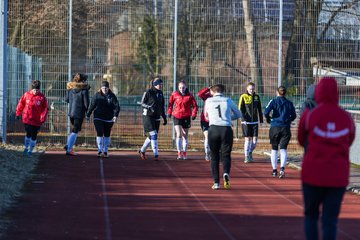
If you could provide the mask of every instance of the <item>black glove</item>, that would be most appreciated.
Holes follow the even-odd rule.
[[[20,120],[20,116],[16,116],[15,120],[16,118],[16,120]]]
[[[266,121],[269,125],[271,122],[271,118],[266,118]]]
[[[173,115],[169,114],[167,116],[170,120],[172,116]]]
[[[163,125],[167,125],[167,118],[163,118]]]
[[[192,116],[191,119],[194,120],[196,119],[196,116]]]

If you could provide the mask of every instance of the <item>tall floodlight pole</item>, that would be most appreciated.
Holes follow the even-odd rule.
[[[3,0],[5,1],[1,1],[0,10],[1,10],[0,29],[1,29],[0,34],[0,105],[1,103],[0,110],[1,128],[1,132],[2,142],[6,144],[7,132],[7,94],[7,88],[8,74],[7,67],[8,69],[7,56],[7,30],[8,8],[8,0]]]
[[[279,2],[280,6],[279,11],[279,24],[278,49],[278,86],[280,86],[282,81],[282,38],[283,20],[283,0],[280,0]]]
[[[177,31],[178,13],[178,0],[175,0],[174,15],[174,31],[173,50],[173,91],[176,91],[176,80],[177,64],[176,59],[177,61]],[[175,134],[174,123],[173,126],[172,133],[172,137],[173,147],[175,144]]]
[[[71,75],[72,67],[71,69],[72,61],[72,0],[69,0],[69,23],[68,30],[69,34],[68,43],[68,81],[69,83],[72,79],[72,73]],[[67,131],[69,134],[70,132],[70,119],[68,116]],[[68,107],[69,109],[69,106]]]

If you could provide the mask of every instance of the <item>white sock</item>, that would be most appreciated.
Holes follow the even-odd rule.
[[[182,151],[182,138],[176,138],[176,143],[177,151],[180,152]]]
[[[32,140],[31,138],[30,143],[30,147],[29,152],[32,152],[36,144],[37,140]]]
[[[209,155],[210,151],[208,141],[208,139],[205,139],[204,142],[204,146],[205,154],[208,155]]]
[[[77,135],[78,134],[73,132],[69,135],[68,140],[68,145],[67,143],[68,148],[67,151],[70,152],[73,150],[73,147],[76,141]]]
[[[287,161],[287,149],[280,149],[280,155],[281,167],[285,168]]]
[[[104,137],[104,152],[106,152],[107,154],[108,150],[108,149],[110,145],[111,140],[110,137]]]
[[[98,152],[102,152],[103,146],[103,137],[96,137],[96,140],[98,148]]]
[[[158,156],[158,140],[151,140],[151,144],[152,150],[154,154],[154,156]]]
[[[255,150],[257,143],[257,138],[253,138],[251,142],[250,152],[253,152]]]
[[[188,146],[188,139],[187,138],[183,138],[182,141],[183,152],[187,152]]]
[[[151,140],[147,137],[144,142],[142,147],[141,147],[140,151],[145,153],[151,142]]]
[[[26,150],[27,149],[28,149],[30,144],[31,138],[29,138],[25,136],[24,145]]]
[[[249,156],[249,152],[251,145],[249,138],[246,137],[244,143],[244,151],[245,157]]]
[[[276,150],[271,150],[271,161],[272,167],[273,169],[277,169],[277,161],[278,151]]]

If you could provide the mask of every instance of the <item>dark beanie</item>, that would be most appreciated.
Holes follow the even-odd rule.
[[[109,82],[107,81],[102,81],[101,86],[102,87],[110,88],[109,87]]]
[[[31,89],[38,89],[39,91],[40,87],[40,81],[38,80],[34,80],[31,85]]]
[[[162,79],[158,78],[156,78],[153,82],[153,86],[156,86],[163,83]]]

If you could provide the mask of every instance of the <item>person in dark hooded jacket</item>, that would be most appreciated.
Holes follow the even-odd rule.
[[[159,160],[158,145],[158,136],[160,124],[160,117],[164,118],[163,119],[163,125],[167,125],[167,120],[165,112],[165,105],[163,93],[161,90],[163,85],[163,80],[157,77],[151,81],[150,87],[143,95],[141,102],[143,113],[143,123],[144,131],[146,138],[140,150],[138,151],[142,160],[146,160],[145,153],[150,144],[154,154],[154,159],[155,161]]]
[[[315,94],[315,87],[317,87],[313,84],[311,84],[308,88],[306,94],[307,95],[306,98],[301,107],[300,113],[300,117],[301,116],[303,112],[307,109],[314,109],[312,108],[316,107]]]
[[[86,118],[89,119],[94,110],[94,123],[97,134],[96,140],[98,148],[98,157],[105,156],[107,159],[108,155],[108,150],[110,143],[110,138],[111,130],[113,125],[116,121],[119,115],[120,109],[119,103],[114,93],[110,90],[110,86],[108,81],[104,81],[101,83],[101,87],[98,92],[96,92],[91,101],[90,106],[86,115]]]
[[[356,131],[354,122],[350,114],[339,106],[339,94],[336,80],[331,77],[326,77],[321,79],[315,90],[315,97],[317,105],[313,110],[306,109],[301,117],[298,128],[298,141],[303,147],[307,141],[307,147],[304,154],[301,175],[304,200],[305,230],[307,240],[318,239],[318,222],[320,205],[322,205],[322,235],[323,239],[336,239],[336,233],[338,217],[344,193],[349,182],[349,176],[350,166],[349,153],[350,147],[354,140]]]
[[[290,126],[292,122],[296,119],[296,115],[295,108],[292,102],[285,97],[286,93],[286,89],[283,85],[277,88],[277,97],[269,102],[265,109],[264,114],[268,123],[270,123],[270,129],[269,133],[270,143],[272,147],[271,156],[272,172],[272,176],[275,177],[278,175],[277,168],[277,161],[278,151],[280,147],[280,160],[281,162],[279,178],[285,178],[285,168],[287,160],[287,146],[290,141],[291,137],[291,133]]]
[[[73,150],[74,145],[78,134],[81,130],[82,125],[85,114],[89,106],[89,92],[90,86],[86,83],[87,75],[83,74],[77,73],[74,77],[72,82],[67,83],[66,101],[69,105],[69,110],[68,114],[72,127],[71,133],[69,134],[67,144],[64,148],[66,151],[66,155],[70,155],[72,156],[77,155]]]

